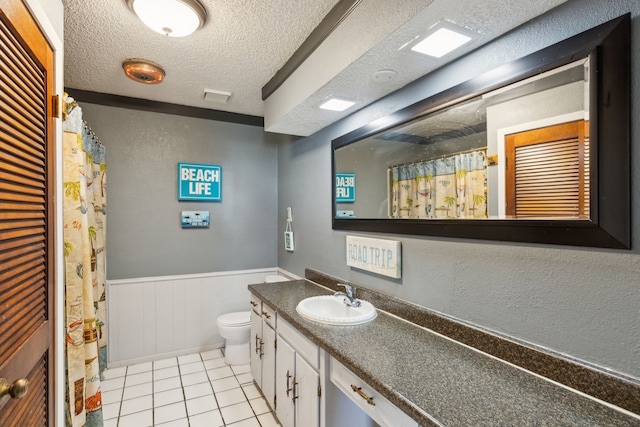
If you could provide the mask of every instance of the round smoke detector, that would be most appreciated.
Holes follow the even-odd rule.
[[[395,70],[387,69],[382,69],[384,70],[379,70],[373,73],[371,77],[374,82],[379,83],[384,83],[388,82],[392,80],[397,76],[397,72]]]
[[[165,76],[165,72],[162,67],[158,64],[148,60],[136,58],[128,59],[123,62],[122,66],[126,75],[133,80],[145,84],[157,84],[163,81]]]

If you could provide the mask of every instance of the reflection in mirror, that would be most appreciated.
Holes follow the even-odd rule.
[[[528,218],[589,219],[589,59],[586,58],[434,112],[337,149],[335,155],[337,178],[336,216],[346,218],[445,219]],[[349,183],[342,179],[345,173],[357,178],[357,198],[354,178]]]
[[[333,140],[333,198],[332,227],[337,230],[376,232],[617,248],[630,248],[630,15],[626,14],[420,101]],[[446,66],[454,69],[464,65],[454,64]]]

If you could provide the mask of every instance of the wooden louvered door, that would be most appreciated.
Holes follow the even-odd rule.
[[[0,404],[0,426],[54,426],[54,420],[54,293],[54,212],[53,199],[54,177],[54,127],[52,111],[52,99],[54,84],[53,52],[23,3],[18,0],[2,0],[0,7],[0,377],[6,380],[5,396]],[[25,392],[22,381],[26,378],[28,385]]]
[[[589,164],[589,135],[588,122],[580,120],[505,136],[506,172],[506,214],[514,218],[545,218],[588,219],[590,215]]]

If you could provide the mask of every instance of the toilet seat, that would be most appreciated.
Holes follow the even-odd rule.
[[[228,327],[239,327],[246,326],[250,325],[250,312],[248,311],[246,312],[235,312],[224,314],[218,317],[217,320],[218,325]]]

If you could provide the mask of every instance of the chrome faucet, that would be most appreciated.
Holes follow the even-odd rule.
[[[346,305],[354,307],[360,307],[361,303],[356,297],[356,288],[350,285],[338,283],[337,286],[344,287],[346,292],[337,291],[333,296],[345,296],[344,301]]]

